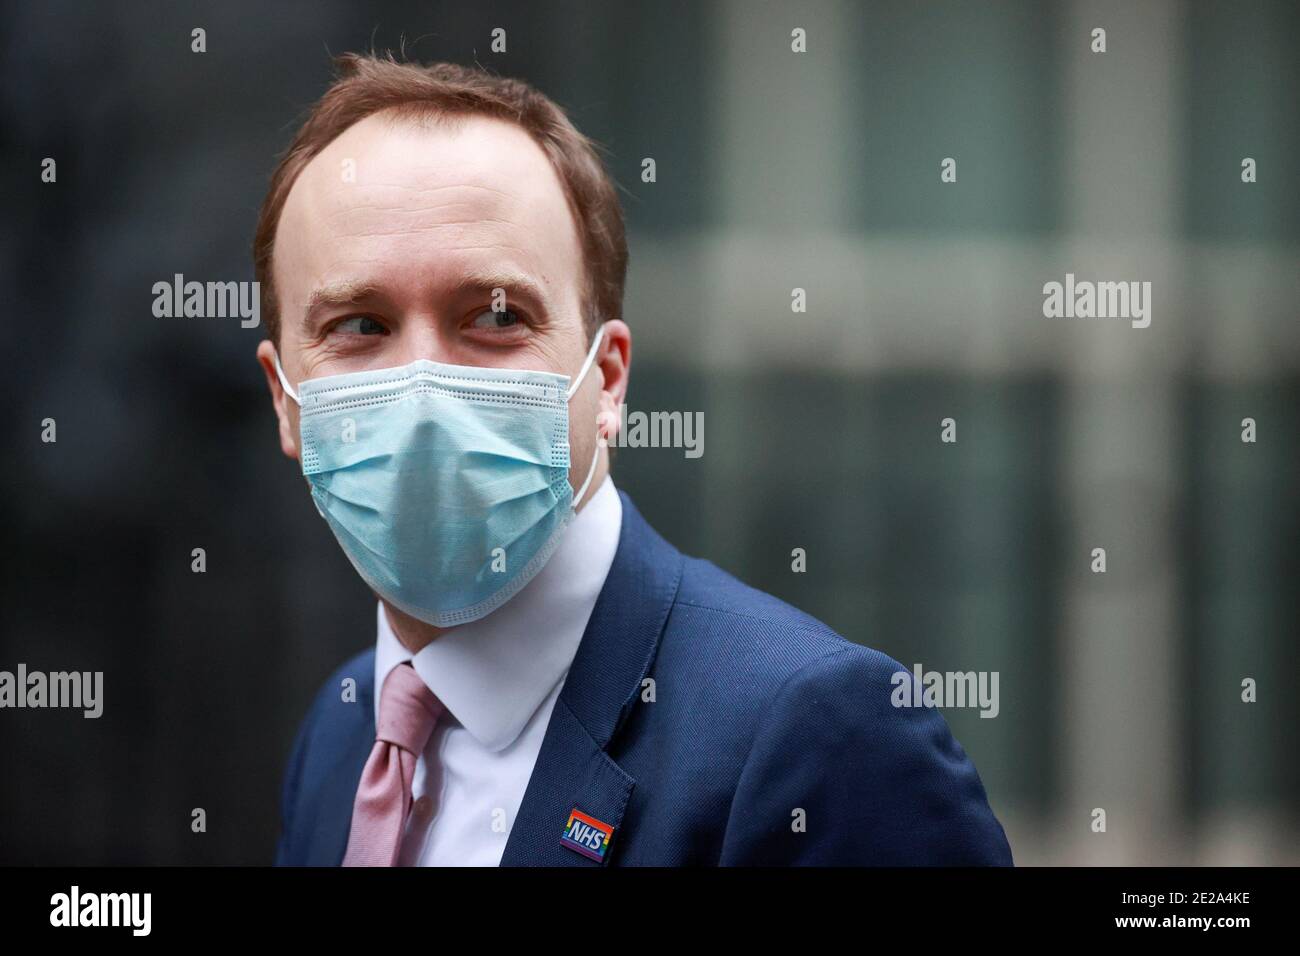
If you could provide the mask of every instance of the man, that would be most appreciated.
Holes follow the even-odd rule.
[[[269,336],[257,349],[275,407],[283,452],[300,463],[317,507],[377,601],[377,644],[344,664],[322,687],[295,739],[284,785],[277,863],[295,865],[502,865],[1011,864],[1010,849],[974,768],[936,710],[891,705],[897,663],[664,542],[611,482],[607,449],[628,384],[632,336],[621,310],[627,255],[617,194],[593,148],[554,104],[526,84],[447,64],[425,67],[350,54],[274,173],[258,227],[254,253]]]

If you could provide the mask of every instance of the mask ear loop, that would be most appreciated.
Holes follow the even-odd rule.
[[[578,374],[569,388],[566,395],[566,401],[572,397],[575,393],[593,362],[597,353],[598,349],[604,338],[604,329],[603,323],[594,341]],[[595,474],[600,456],[600,449],[607,446],[607,441],[600,433],[599,425],[597,431],[598,440],[586,478],[573,499],[573,505],[575,509],[582,500]]]
[[[573,505],[575,509],[582,500],[594,476],[600,456],[600,449],[607,446],[607,440],[600,433],[598,428],[597,433],[598,437],[597,446],[593,454],[592,462],[585,480],[573,500]]]
[[[603,323],[592,344],[579,372],[570,385],[566,394],[566,400],[571,399],[577,390],[594,360],[600,345],[603,341],[604,336]]]
[[[278,356],[278,349],[274,353],[274,363],[276,372],[283,389],[297,404],[301,405],[298,395],[288,381],[281,367]]]

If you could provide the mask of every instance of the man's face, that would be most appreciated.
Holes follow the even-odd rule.
[[[380,113],[366,118],[345,131],[306,166],[290,191],[279,222],[272,267],[280,314],[279,358],[289,383],[342,373],[404,365],[419,359],[462,365],[543,370],[576,376],[590,344],[582,323],[583,258],[577,230],[559,179],[540,147],[520,127],[491,117],[467,116],[455,127]],[[571,485],[580,487],[596,449],[596,417],[616,421],[628,351],[626,326],[614,321],[615,330],[570,403]],[[263,342],[258,353],[273,391],[285,453],[299,458],[298,406],[281,392],[270,367],[271,343]],[[504,311],[492,310],[496,289],[504,292]],[[593,489],[607,468],[602,462]]]

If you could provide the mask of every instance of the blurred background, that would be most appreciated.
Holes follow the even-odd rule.
[[[231,319],[154,318],[153,282],[252,280],[251,234],[274,159],[330,79],[330,53],[405,45],[414,58],[478,63],[537,84],[605,147],[625,201],[631,257],[625,315],[635,334],[629,409],[703,411],[704,456],[663,448],[620,449],[613,477],[666,538],[912,667],[1000,673],[1000,714],[947,710],[1022,864],[1300,863],[1297,437],[1300,433],[1300,110],[1300,9],[1293,2],[924,2],[336,3],[0,4],[3,282],[15,307],[4,343],[4,399],[0,669],[104,671],[104,711],[0,711],[0,864],[269,863],[278,830],[278,792],[291,740],[315,688],[344,659],[373,643],[375,605],[311,504],[302,476],[281,454],[254,346],[264,333]],[[1042,285],[1081,278],[1152,282],[1152,321],[1044,319]],[[941,419],[956,419],[958,442],[939,442]],[[957,159],[957,183],[939,182],[943,158]],[[490,52],[492,28],[507,29],[507,53]],[[57,184],[40,182],[43,158],[57,159]],[[207,810],[208,833],[190,832],[194,807]],[[807,313],[791,313],[791,289],[806,289]],[[1242,679],[1258,681],[1258,702],[1241,703]],[[1107,833],[1091,833],[1093,807],[1107,810]],[[1258,182],[1241,183],[1242,158],[1257,161]],[[1107,573],[1089,571],[1095,547],[1107,549]],[[207,573],[191,573],[194,547],[207,549]],[[791,573],[794,547],[807,549],[807,573]],[[1090,52],[1093,28],[1107,30],[1107,52]],[[191,53],[193,28],[206,29],[207,53]],[[57,420],[57,444],[40,441],[45,417]],[[790,52],[795,27],[807,30],[807,53]],[[643,158],[656,159],[657,182],[640,181]],[[1240,440],[1245,417],[1257,421],[1258,442]]]

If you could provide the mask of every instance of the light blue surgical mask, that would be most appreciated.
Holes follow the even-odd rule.
[[[354,567],[371,588],[398,609],[428,624],[445,627],[480,619],[510,599],[540,571],[553,552],[594,476],[603,440],[598,443],[585,481],[576,496],[568,480],[570,462],[568,403],[593,362],[604,333],[601,328],[575,379],[553,372],[451,365],[421,359],[401,367],[341,374],[303,381],[295,393],[275,357],[276,372],[284,389],[300,406],[301,463],[315,502]]]

